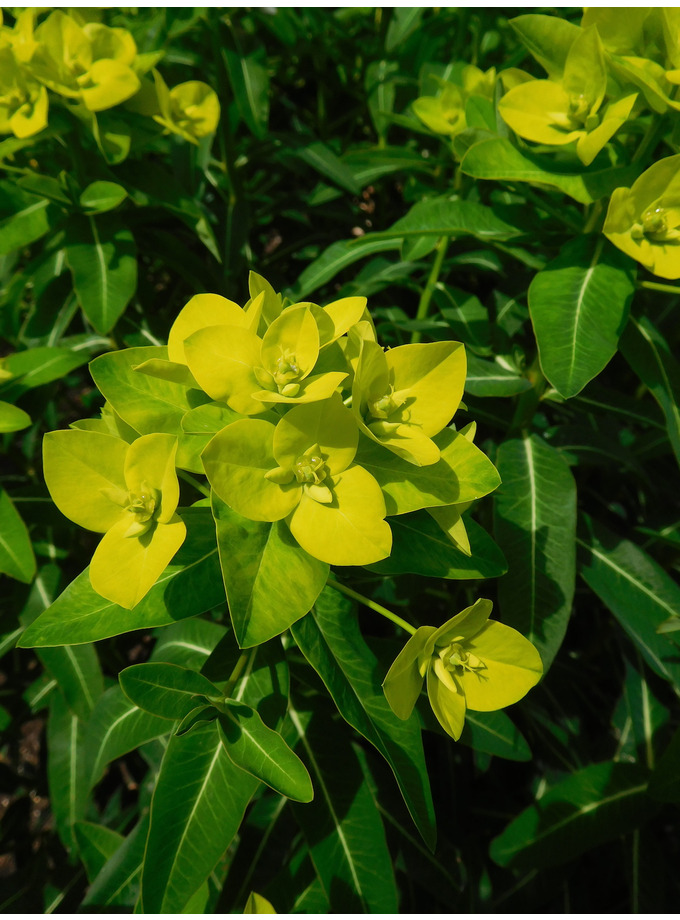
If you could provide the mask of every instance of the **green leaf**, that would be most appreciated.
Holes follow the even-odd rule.
[[[65,248],[67,262],[72,273],[74,287],[80,304],[87,318],[101,335],[108,333],[115,324],[134,294],[137,286],[137,267],[135,242],[131,232],[119,217],[112,215],[96,219],[92,217],[71,217],[66,226]]]
[[[118,685],[108,689],[99,699],[94,709],[88,727],[86,743],[86,754],[88,769],[88,779],[90,787],[96,785],[101,778],[107,764],[148,741],[168,733],[172,728],[167,720],[150,714],[140,709],[127,698]]]
[[[214,723],[196,728],[187,734],[171,738],[162,763],[151,807],[151,820],[144,861],[141,896],[144,913],[179,913],[208,877],[238,831],[245,810],[259,782],[231,763]]]
[[[218,547],[231,618],[239,645],[243,648],[257,645],[285,631],[290,625],[308,612],[325,584],[329,573],[329,566],[306,553],[292,537],[288,528],[282,521],[273,524],[251,521],[233,511],[212,492],[212,504],[217,530]]]
[[[108,181],[95,181],[87,186],[80,196],[80,205],[87,211],[93,213],[103,213],[114,209],[127,197],[128,193],[124,187],[116,183]]]
[[[496,361],[486,361],[467,351],[467,376],[465,386],[465,392],[478,397],[509,397],[531,389],[531,382],[525,377],[519,376],[518,372],[511,369]]]
[[[637,176],[635,169],[619,167],[573,173],[553,171],[551,158],[519,151],[507,138],[493,137],[484,139],[475,144],[465,153],[460,166],[462,172],[475,178],[508,181],[520,181],[559,189],[580,203],[588,204],[607,196],[618,186],[629,186]]]
[[[326,685],[344,719],[372,743],[388,762],[396,778],[407,806],[419,831],[428,845],[433,848],[436,833],[429,781],[423,756],[420,732],[415,720],[401,721],[390,710],[379,683],[382,676],[377,660],[364,641],[352,612],[353,606],[336,591],[326,588],[321,594],[312,613],[292,626],[293,636],[304,655]]]
[[[228,49],[222,49],[223,56],[239,113],[254,136],[263,141],[267,135],[269,111],[269,76],[267,70],[257,59],[255,55],[244,56]]]
[[[648,791],[650,796],[654,799],[661,802],[680,802],[680,729],[674,735],[670,743],[661,756],[650,778]]]
[[[74,823],[74,831],[79,855],[85,867],[87,878],[90,883],[96,877],[108,860],[112,857],[125,838],[115,831],[105,826],[83,821]]]
[[[638,318],[632,317],[621,339],[620,348],[623,355],[640,379],[649,389],[664,413],[669,438],[677,460],[680,465],[680,366],[673,356],[668,344],[646,315]]]
[[[393,547],[390,555],[387,559],[365,567],[370,570],[382,574],[396,574],[409,573],[454,579],[467,579],[496,577],[507,572],[507,565],[501,551],[484,529],[473,520],[466,516],[465,523],[470,541],[471,555],[467,556],[456,548],[440,527],[426,511],[416,511],[389,520],[393,535]]]
[[[392,10],[385,40],[385,49],[388,54],[397,50],[419,26],[425,9],[421,7],[396,7]]]
[[[15,399],[28,390],[63,378],[71,371],[88,362],[89,356],[87,350],[73,350],[69,348],[43,346],[10,354],[5,360],[5,369],[13,375],[11,379],[4,382],[0,388],[3,396],[8,399]]]
[[[289,298],[295,301],[302,301],[314,291],[328,282],[344,269],[355,262],[368,257],[377,253],[401,249],[401,239],[380,239],[374,240],[370,235],[361,238],[359,246],[354,240],[337,242],[332,244],[316,259],[302,271],[296,283],[286,293]]]
[[[200,618],[188,618],[159,630],[151,657],[151,661],[160,661],[198,670],[202,667],[227,631],[227,626]]]
[[[501,710],[490,712],[478,712],[467,709],[465,716],[465,724],[459,741],[478,751],[516,761],[527,761],[531,759],[531,751],[524,737],[514,724],[506,713]]]
[[[497,864],[519,869],[538,868],[561,865],[589,850],[642,824],[654,812],[646,795],[647,773],[636,765],[606,762],[591,765],[573,774],[547,791],[537,802],[526,809],[491,843],[490,855]]]
[[[9,433],[21,430],[31,425],[31,418],[26,412],[8,402],[0,401],[0,433]]]
[[[86,756],[86,746],[88,742],[87,725],[71,711],[62,695],[56,691],[51,697],[47,731],[48,759],[47,772],[51,809],[60,838],[69,851],[75,846],[74,825],[85,816],[89,789],[88,762]]]
[[[18,644],[25,648],[58,645],[69,645],[95,641],[138,629],[164,626],[187,617],[195,616],[224,602],[224,592],[221,581],[212,517],[206,508],[184,509],[182,515],[187,527],[187,538],[171,563],[145,597],[130,611],[99,596],[90,585],[88,569],[77,577],[56,600],[26,631]]]
[[[601,236],[583,236],[567,243],[556,258],[535,276],[529,288],[528,301],[543,373],[562,396],[568,398],[575,395],[604,368],[616,352],[619,338],[625,326],[634,290],[633,262]]]
[[[148,712],[166,719],[175,720],[181,719],[201,701],[200,697],[220,696],[220,691],[206,678],[199,673],[184,667],[162,662],[148,662],[126,668],[119,674],[120,686],[127,697],[136,705]]]
[[[0,255],[4,255],[18,249],[22,248],[39,239],[47,233],[57,221],[60,212],[49,200],[42,198],[36,199],[35,195],[21,189],[11,180],[0,181]]]
[[[146,346],[126,349],[102,355],[90,363],[90,370],[95,384],[121,417],[141,434],[160,432],[180,434],[183,415],[194,407],[208,401],[208,397],[197,390],[189,390],[180,384],[135,371],[135,367],[151,359],[167,360],[167,347]]]
[[[615,760],[635,761],[652,766],[654,760],[655,736],[660,728],[669,720],[670,712],[656,697],[648,679],[643,661],[638,653],[635,668],[626,657],[625,663],[626,671],[622,694],[612,717],[612,725],[616,730],[619,740]]]
[[[399,71],[398,63],[385,60],[371,62],[366,69],[364,83],[370,115],[379,138],[384,141],[389,123],[387,116],[393,111],[396,92],[396,86],[391,77]],[[353,176],[356,180],[356,172]]]
[[[497,461],[502,484],[495,497],[494,514],[495,535],[508,561],[508,572],[499,585],[499,604],[502,621],[518,630],[538,648],[546,672],[562,643],[571,611],[575,576],[576,487],[570,470],[561,454],[535,434],[525,438],[506,441],[498,450]]]
[[[529,14],[519,16],[509,21],[511,26],[534,57],[545,69],[551,77],[559,79],[562,75],[569,50],[574,41],[581,33],[579,27],[574,24],[554,15]]]
[[[27,528],[14,506],[7,492],[0,487],[0,571],[22,582],[29,583],[35,574],[36,570],[36,564],[31,541]]]
[[[266,726],[256,710],[240,702],[226,700],[220,707],[219,725],[221,737],[229,757],[235,765],[268,785],[280,794],[299,802],[310,802],[314,795],[311,779],[303,763],[285,742],[279,733]]]
[[[291,707],[289,716],[298,736],[297,749],[307,762],[315,780],[316,795],[312,805],[294,807],[295,816],[304,833],[317,874],[330,899],[330,910],[335,913],[396,913],[398,909],[397,894],[391,860],[380,815],[351,743],[349,732],[336,730],[329,736],[327,719],[320,710],[311,717]]]
[[[137,899],[138,893],[138,880],[144,855],[149,823],[149,814],[144,814],[139,821],[113,854],[107,860],[88,889],[82,907],[96,907],[101,911],[105,907],[124,906],[132,907]]]
[[[71,711],[85,721],[88,719],[97,701],[103,692],[103,678],[96,651],[92,644],[72,646],[67,645],[57,648],[46,648],[38,651],[38,657],[55,679]]]
[[[669,616],[676,615],[680,609],[680,587],[654,560],[632,543],[619,537],[597,522],[584,516],[584,535],[578,538],[579,552],[579,574],[613,614],[638,648],[649,666],[659,675],[680,688],[680,668],[676,646],[664,635],[659,635],[656,630]]]
[[[386,231],[368,234],[354,244],[364,246],[366,240],[392,239],[396,238],[405,239],[427,235],[436,237],[447,236],[470,235],[481,240],[505,240],[519,235],[523,232],[505,220],[492,208],[475,202],[444,197],[426,198],[415,203],[404,217],[400,218]]]
[[[383,490],[388,515],[398,515],[423,508],[473,501],[487,494],[497,487],[500,481],[497,471],[489,459],[469,440],[463,435],[450,429],[446,429],[433,439],[441,451],[441,459],[433,464],[417,467],[371,441],[363,438],[355,460],[372,474]]]
[[[328,147],[319,140],[307,146],[294,151],[295,156],[300,159],[313,169],[339,186],[354,195],[360,195],[361,187],[355,178],[350,168]]]

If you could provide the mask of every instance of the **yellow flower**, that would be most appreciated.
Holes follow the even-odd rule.
[[[18,139],[33,136],[46,127],[48,119],[48,99],[47,90],[19,65],[11,46],[0,47],[0,133],[13,133]]]
[[[515,630],[498,622],[488,620],[493,605],[490,600],[480,599],[438,628],[424,625],[416,631],[392,665],[382,686],[390,707],[403,720],[409,718],[426,679],[428,697],[434,713],[442,728],[457,741],[463,729],[466,710],[481,711],[495,711],[519,701],[539,681],[543,671],[541,659],[534,645]]]
[[[153,115],[154,119],[169,131],[178,135],[195,144],[202,138],[213,134],[216,130],[220,115],[220,106],[218,98],[213,89],[201,81],[191,81],[175,86],[170,91],[158,71],[154,71],[154,75],[160,115]]]
[[[667,279],[680,279],[680,155],[662,159],[654,164],[641,175],[630,188],[617,188],[611,197],[603,231],[612,243],[660,277]]]

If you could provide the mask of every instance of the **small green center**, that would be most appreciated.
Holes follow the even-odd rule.
[[[467,651],[464,647],[462,643],[454,641],[444,648],[439,651],[439,655],[446,669],[454,672],[458,670],[475,672],[486,668],[484,662],[471,652]]]
[[[295,477],[299,483],[313,484],[317,485],[323,482],[328,476],[328,469],[320,451],[319,445],[317,443],[296,460],[294,467]]]
[[[128,502],[126,510],[134,514],[138,523],[146,523],[152,520],[157,507],[160,501],[160,493],[155,489],[149,487],[147,483],[143,483],[139,491],[130,491],[128,495]]]
[[[672,216],[666,208],[658,206],[649,208],[633,226],[631,230],[632,239],[639,240],[644,238],[652,242],[668,242],[680,239],[680,229],[673,224]]]
[[[394,387],[390,385],[388,391],[375,397],[369,398],[367,402],[368,414],[373,419],[387,419],[401,408],[405,402],[405,398],[395,396]]]

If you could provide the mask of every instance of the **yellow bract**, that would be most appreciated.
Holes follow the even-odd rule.
[[[480,599],[438,628],[429,626],[419,627],[393,664],[383,683],[384,692],[392,710],[401,719],[409,718],[426,679],[428,697],[436,718],[447,733],[458,741],[463,729],[466,710],[495,711],[517,702],[539,681],[543,671],[541,659],[534,645],[512,628],[488,619],[493,606],[490,600]]]
[[[619,188],[615,190],[610,201],[603,232],[617,247],[635,259],[655,274],[666,279],[680,279],[680,154],[660,160],[643,173],[630,188]]]
[[[201,138],[214,134],[220,117],[220,105],[216,93],[206,84],[200,81],[190,81],[179,85],[169,90],[158,70],[154,72],[160,115],[154,115],[154,119],[172,133],[177,134],[196,145]]]
[[[130,444],[108,434],[78,429],[47,433],[43,444],[45,480],[54,502],[65,515],[85,528],[104,534],[91,562],[90,580],[95,591],[114,603],[129,609],[135,606],[151,588],[184,541],[186,534],[185,525],[175,512],[179,498],[179,486],[175,469],[176,437],[165,434],[151,434],[138,438]]]
[[[494,67],[485,73],[473,65],[467,65],[462,72],[462,86],[441,79],[441,93],[437,96],[420,96],[413,104],[413,111],[427,127],[438,133],[452,136],[461,132],[467,127],[465,112],[465,104],[469,97],[475,95],[492,100],[496,75]]]

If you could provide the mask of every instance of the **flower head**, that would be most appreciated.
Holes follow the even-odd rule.
[[[130,444],[114,436],[93,431],[73,429],[46,433],[43,446],[45,480],[53,500],[63,514],[84,528],[104,534],[90,564],[90,581],[95,591],[112,602],[129,609],[135,606],[150,589],[182,544],[186,535],[185,525],[175,512],[179,498],[179,486],[175,470],[176,436],[156,433],[139,437]]]
[[[155,84],[160,114],[154,115],[154,119],[172,133],[176,134],[197,145],[199,140],[214,133],[220,118],[220,104],[216,93],[211,87],[200,81],[189,81],[169,89],[158,71],[154,71]]]
[[[436,718],[447,733],[458,741],[463,728],[466,710],[493,711],[517,702],[539,681],[543,670],[541,659],[534,645],[512,628],[488,619],[492,609],[492,601],[480,599],[438,628],[427,626],[420,627],[408,642],[391,667],[383,684],[385,695],[391,708],[400,719],[408,719],[426,680],[428,697]]]
[[[603,233],[620,249],[635,259],[655,274],[666,279],[680,279],[680,154],[659,160],[643,173],[630,188],[617,188],[612,195],[603,229]]]

